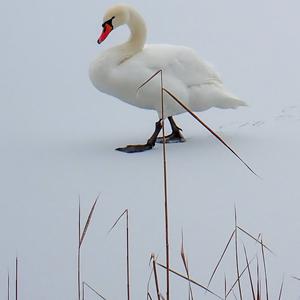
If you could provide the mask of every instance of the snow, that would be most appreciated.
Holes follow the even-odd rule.
[[[7,269],[13,278],[14,259],[17,254],[20,261],[20,298],[25,299],[74,299],[76,295],[76,255],[78,199],[80,195],[84,221],[95,198],[100,193],[100,198],[82,250],[82,277],[109,299],[126,298],[125,271],[125,232],[124,221],[108,236],[107,231],[124,209],[129,208],[132,276],[132,299],[145,298],[149,269],[150,253],[158,254],[160,261],[164,261],[162,153],[162,146],[157,144],[153,151],[132,155],[116,152],[114,148],[131,143],[144,142],[151,134],[157,117],[154,112],[140,110],[96,91],[89,82],[87,72],[89,62],[100,49],[96,42],[103,12],[110,5],[109,1],[85,3],[31,2],[21,3],[13,2],[2,4],[0,30],[4,44],[1,49],[0,172],[1,191],[0,210],[0,298],[5,298]],[[167,146],[171,249],[171,266],[184,273],[180,257],[181,230],[184,229],[185,249],[189,258],[191,276],[201,282],[206,283],[234,227],[234,204],[237,208],[239,224],[254,235],[263,234],[263,240],[277,255],[267,254],[271,296],[277,298],[283,274],[285,278],[284,299],[299,299],[300,284],[290,276],[300,276],[299,203],[300,196],[299,185],[300,115],[298,73],[299,33],[298,2],[291,0],[283,4],[279,1],[253,2],[247,5],[232,0],[222,4],[216,1],[192,5],[186,26],[182,26],[181,3],[173,0],[172,5],[177,5],[172,13],[164,14],[171,2],[166,1],[158,12],[156,6],[136,1],[130,1],[145,15],[149,29],[149,42],[166,42],[191,46],[203,57],[214,62],[226,85],[251,106],[234,111],[211,110],[198,115],[220,134],[263,179],[256,178],[227,150],[187,114],[177,117],[178,124],[184,129],[186,143]],[[234,259],[229,255],[212,287],[221,294],[224,272],[233,280],[235,272]],[[183,299],[187,294],[186,284],[172,276],[171,292],[174,299]],[[126,30],[119,30],[103,47],[108,47],[123,40]],[[257,249],[252,241],[241,235],[252,255]],[[86,299],[98,299],[89,293]],[[199,297],[201,290],[195,288],[194,292]],[[213,299],[207,294],[205,299]]]

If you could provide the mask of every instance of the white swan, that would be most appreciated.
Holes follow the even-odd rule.
[[[146,28],[143,18],[134,8],[128,5],[115,5],[108,10],[103,19],[102,32],[98,40],[99,45],[105,40],[112,30],[122,25],[127,24],[131,32],[129,40],[125,43],[107,50],[99,56],[91,63],[89,73],[92,83],[99,91],[113,96],[132,105],[142,108],[156,110],[160,119],[156,124],[155,131],[145,145],[130,145],[126,147],[116,149],[129,153],[149,150],[154,146],[162,126],[161,121],[162,116],[161,109],[160,82],[159,78],[154,79],[137,92],[139,86],[159,70],[163,70],[164,87],[170,91],[180,99],[193,111],[203,111],[212,107],[223,108],[236,108],[247,104],[225,90],[221,80],[209,65],[199,59],[195,51],[186,47],[160,44],[152,45],[145,45],[146,37]],[[168,117],[173,133],[167,137],[167,142],[183,142],[184,139],[172,116],[186,112],[183,108],[174,101],[169,95],[165,94],[164,99],[165,106],[164,111],[164,116]]]

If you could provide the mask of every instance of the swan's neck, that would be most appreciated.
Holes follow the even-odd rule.
[[[137,11],[133,10],[130,11],[130,16],[129,20],[127,24],[130,30],[130,37],[127,42],[118,46],[114,49],[118,53],[120,60],[121,61],[122,61],[129,58],[142,50],[143,50],[145,44],[147,33],[147,31],[145,23],[143,19]]]
[[[131,35],[127,43],[127,47],[136,52],[141,51],[144,47],[144,46],[146,39],[147,32],[145,23],[143,19],[137,12],[132,10],[130,13],[130,19],[128,23],[128,26],[130,30],[131,34]]]

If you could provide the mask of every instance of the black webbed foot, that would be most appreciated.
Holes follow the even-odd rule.
[[[148,140],[146,144],[138,145],[128,145],[125,147],[118,148],[115,150],[127,153],[134,153],[143,152],[149,150],[150,150],[155,146],[155,142],[160,131],[162,127],[161,122],[161,120],[159,120],[159,121],[155,123],[155,130],[151,137]]]
[[[165,143],[181,143],[185,142],[185,138],[183,136],[180,132],[181,131],[175,131],[177,132],[173,132],[169,135],[165,136]],[[163,143],[163,137],[158,137],[156,141],[158,143]]]
[[[153,146],[149,144],[146,144],[142,145],[128,145],[125,147],[116,148],[115,150],[122,152],[129,153],[134,153],[143,152],[149,150],[150,150],[154,147]]]

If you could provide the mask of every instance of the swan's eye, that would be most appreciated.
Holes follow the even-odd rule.
[[[102,24],[102,26],[104,29],[106,24],[107,24],[111,26],[113,28],[112,20],[116,17],[114,15],[113,17]]]

